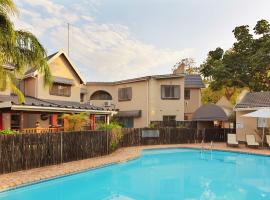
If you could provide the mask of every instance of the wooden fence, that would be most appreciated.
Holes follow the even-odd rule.
[[[85,132],[59,133],[42,133],[30,134],[0,135],[0,174],[40,167],[89,158],[105,155],[111,153],[110,145],[111,133],[104,131],[83,131]],[[145,145],[170,144],[195,143],[201,142],[202,138],[207,142],[211,141],[218,142],[225,142],[226,140],[227,133],[234,132],[234,130],[224,129],[206,129],[203,131],[199,131],[195,129],[179,128],[161,128],[156,131],[158,135],[154,137],[143,137],[142,131],[153,129],[123,129],[123,139],[119,146],[123,147]]]
[[[203,139],[205,143],[206,142],[226,142],[228,133],[235,133],[235,129],[213,128],[206,129],[200,130],[189,128],[159,128],[159,137],[142,137],[142,131],[147,130],[156,130],[154,129],[124,129],[124,133],[123,140],[121,144],[122,147],[145,145],[171,144],[175,144],[196,143],[200,143]]]
[[[0,137],[0,174],[29,169],[39,167],[51,165],[88,158],[105,155],[109,153],[108,147],[109,137],[107,132],[95,131],[87,132],[58,133],[28,134],[2,135]]]

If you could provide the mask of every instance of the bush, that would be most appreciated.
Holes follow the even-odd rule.
[[[117,148],[123,137],[122,128],[118,123],[113,122],[113,123],[108,124],[104,123],[98,125],[98,129],[96,130],[107,131],[111,131],[111,139],[110,146],[111,150],[113,150],[117,149]]]
[[[0,132],[0,136],[1,134],[4,135],[13,134],[17,134],[18,132],[10,129],[6,129],[1,131]]]
[[[65,132],[66,130],[71,131],[81,131],[84,124],[87,122],[88,118],[88,114],[86,113],[80,113],[78,114],[64,114],[62,115],[62,119],[66,120],[66,123]]]

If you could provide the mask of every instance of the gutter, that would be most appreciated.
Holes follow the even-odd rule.
[[[90,112],[94,114],[112,114],[112,112],[110,111],[95,110],[79,109],[68,108],[50,107],[34,106],[16,105],[12,105],[11,108],[11,110],[29,111],[41,111],[48,112],[46,111],[63,112]]]
[[[100,114],[111,115],[111,116],[117,113],[116,111],[110,111],[98,110],[80,109],[68,108],[50,107],[35,106],[17,105],[12,105],[12,103],[10,102],[2,102],[4,103],[0,103],[0,108],[10,108],[10,110],[19,111],[37,111],[46,112],[50,111],[57,112],[68,112],[70,113],[75,112],[79,112],[79,113],[83,112],[87,112],[95,114]]]
[[[233,111],[249,111],[256,110],[265,109],[269,109],[269,107],[250,107],[246,108],[234,108]]]

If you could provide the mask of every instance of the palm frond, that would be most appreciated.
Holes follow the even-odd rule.
[[[12,92],[18,97],[18,101],[21,103],[24,103],[25,102],[25,98],[23,93],[15,86],[17,85],[15,85],[12,83],[11,82],[10,87]]]
[[[0,14],[15,15],[19,14],[18,13],[17,7],[16,6],[13,1],[14,0],[0,0]]]

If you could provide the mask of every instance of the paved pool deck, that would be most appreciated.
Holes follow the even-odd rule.
[[[34,169],[21,171],[0,175],[0,192],[8,189],[15,188],[22,185],[26,185],[32,183],[65,175],[77,173],[88,169],[105,166],[106,165],[116,163],[123,162],[134,159],[139,157],[142,150],[148,149],[169,148],[201,148],[201,144],[180,144],[176,145],[154,145],[148,146],[128,147],[119,149],[113,153],[109,155],[77,161],[70,162],[57,165],[48,166]],[[240,152],[257,154],[266,155],[270,155],[270,149],[259,149],[247,148],[243,145],[240,145],[240,147],[229,147],[224,143],[215,143],[212,149],[218,150],[235,151]],[[207,148],[210,148],[210,144],[203,145]]]

